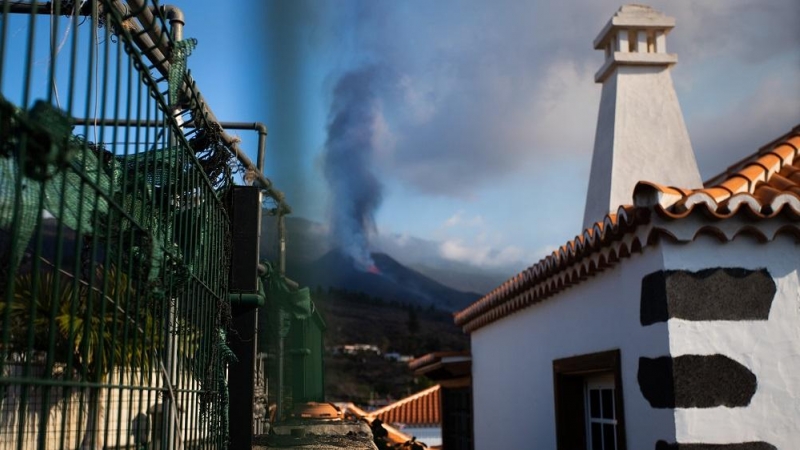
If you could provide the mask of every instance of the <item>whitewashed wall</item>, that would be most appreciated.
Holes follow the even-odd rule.
[[[20,385],[10,385],[6,396],[0,404],[0,450],[21,448],[26,449],[37,448],[38,433],[43,424],[41,412],[44,401],[42,389],[37,387],[28,389],[26,402],[20,412],[22,388]],[[102,418],[98,426],[106,446],[116,446],[133,445],[136,440],[132,426],[134,420],[139,414],[148,420],[148,409],[159,401],[159,392],[146,390],[106,389],[103,395],[102,408]],[[82,393],[79,389],[68,390],[55,386],[50,393],[50,405],[47,418],[47,431],[45,443],[47,449],[63,448],[77,448],[84,436],[88,415],[88,389]],[[110,375],[112,383],[143,386],[148,386],[147,382],[141,383],[138,371],[121,378],[117,370]],[[7,368],[11,377],[21,375],[22,367],[14,365]],[[153,373],[149,385],[156,385],[159,374]],[[20,444],[19,427],[23,419],[25,425]],[[34,370],[42,371],[41,367],[35,365]],[[151,436],[140,436],[148,441]],[[64,397],[69,391],[69,397]]]
[[[628,449],[653,449],[657,439],[675,440],[674,410],[652,409],[638,389],[637,376],[639,356],[656,357],[670,354],[666,323],[641,327],[639,314],[642,276],[663,269],[661,250],[655,247],[633,256],[599,275],[542,302],[489,325],[472,333],[474,416],[475,450],[514,449],[556,449],[556,441],[552,363],[556,359],[620,348],[624,405]]]
[[[99,425],[99,432],[106,446],[116,448],[135,448],[138,441],[152,442],[150,432],[155,425],[153,416],[148,413],[152,407],[162,401],[160,392],[155,389],[110,388],[105,390],[102,403],[102,419]],[[21,414],[21,385],[10,385],[0,403],[0,450],[37,449],[38,432],[42,424],[41,410],[43,405],[42,388],[31,388]],[[46,449],[70,448],[78,448],[84,436],[88,414],[87,408],[88,390],[82,395],[79,390],[71,390],[68,398],[64,398],[65,389],[54,387],[51,391],[50,405],[47,420],[48,427],[45,442]],[[196,393],[178,393],[178,404],[182,407],[179,442],[201,441],[209,437],[206,424],[200,420],[199,402]],[[137,370],[122,371],[116,370],[109,375],[110,384],[149,387],[157,387],[162,385],[161,373],[155,372],[143,375]],[[6,368],[9,376],[20,376],[23,367],[9,364]],[[185,380],[183,389],[199,390],[199,383],[193,379]],[[20,440],[19,429],[24,419],[24,427]],[[41,371],[41,366],[34,369]]]
[[[798,279],[798,268],[800,264],[800,248],[794,238],[783,236],[767,243],[760,243],[751,238],[739,236],[732,242],[723,244],[711,237],[699,238],[690,245],[663,245],[665,269],[681,269],[695,271],[711,267],[740,267],[753,270],[766,268],[776,282],[777,289],[767,321],[713,321],[697,322],[675,319],[669,320],[670,348],[673,356],[688,354],[723,354],[745,366],[756,375],[758,386],[749,406],[736,408],[720,407],[704,409],[675,409],[677,442],[735,443],[755,441],[765,441],[782,450],[800,449],[800,283]]]

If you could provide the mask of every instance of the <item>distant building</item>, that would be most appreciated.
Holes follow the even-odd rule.
[[[340,354],[349,355],[368,354],[366,353],[374,354],[380,356],[382,352],[376,345],[366,344],[347,344],[333,347],[332,353],[336,355]]]
[[[417,376],[425,376],[439,385],[440,439],[441,445],[444,450],[473,450],[472,413],[471,374],[471,357],[469,352],[435,352],[423,356],[410,362],[409,366]]]
[[[414,357],[410,355],[403,355],[397,352],[388,352],[384,354],[384,359],[389,360],[405,363],[412,361]]]
[[[593,43],[605,53],[605,62],[595,77],[603,88],[582,233],[549,256],[515,276],[455,316],[456,323],[471,335],[475,449],[712,449],[791,449],[800,443],[800,306],[800,246],[800,126],[702,184],[669,72],[677,57],[666,52],[666,38],[675,20],[644,5],[627,5],[619,9]]]
[[[445,450],[472,450],[472,405],[470,391],[470,357],[468,352],[436,352],[415,359],[408,364],[416,375],[424,375],[439,384],[421,391],[371,412],[366,412],[350,404],[342,406],[345,411],[372,422],[377,419],[389,433],[389,437],[393,443],[403,443],[413,438],[433,449],[438,448]]]

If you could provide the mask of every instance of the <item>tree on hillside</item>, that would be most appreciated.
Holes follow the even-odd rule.
[[[413,306],[409,306],[407,310],[408,312],[408,316],[406,324],[408,330],[411,335],[416,335],[420,330],[420,325],[418,316],[416,311]]]

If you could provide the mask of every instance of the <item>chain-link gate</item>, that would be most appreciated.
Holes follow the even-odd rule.
[[[228,423],[226,360],[232,357],[225,338],[228,317],[229,220],[224,199],[237,167],[234,145],[210,113],[184,67],[195,41],[181,37],[182,18],[168,9],[139,0],[26,3],[5,0],[0,5],[0,298],[0,449],[153,448],[226,448]]]

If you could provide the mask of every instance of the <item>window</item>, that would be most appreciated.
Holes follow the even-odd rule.
[[[614,450],[618,448],[616,442],[616,431],[617,423],[616,419],[614,395],[615,390],[613,373],[585,377],[585,393],[586,415],[585,419],[587,424],[587,448],[594,450]]]
[[[557,446],[558,450],[626,450],[625,437],[619,350],[609,351],[561,359],[553,361]]]

